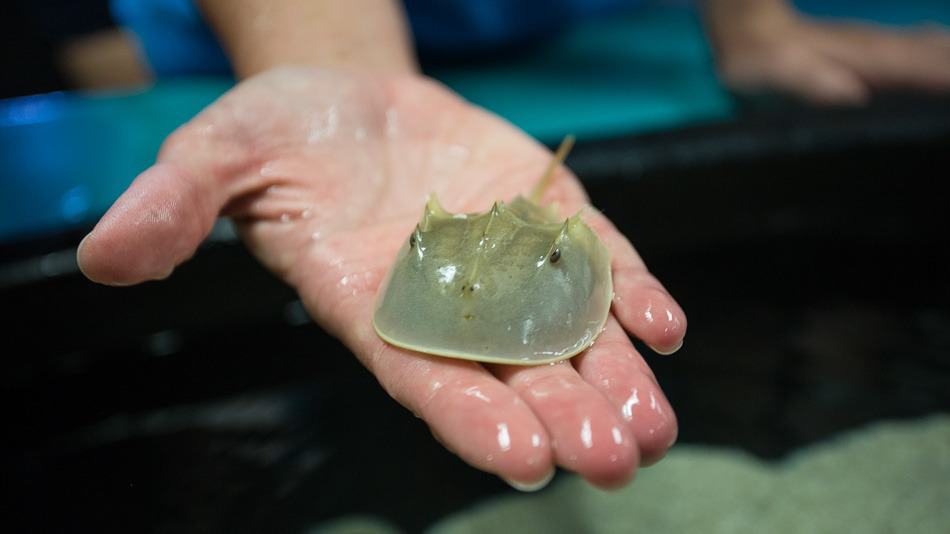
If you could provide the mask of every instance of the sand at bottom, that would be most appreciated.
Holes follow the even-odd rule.
[[[512,495],[484,501],[461,513],[444,518],[429,531],[433,534],[451,534],[497,532],[538,533],[730,533],[916,533],[950,533],[950,415],[938,415],[915,421],[880,423],[803,450],[778,463],[763,462],[742,452],[697,446],[676,446],[660,464],[640,471],[634,484],[614,493],[595,490],[577,477],[560,477],[553,486],[537,494]],[[391,533],[400,531],[378,519],[351,517],[316,528],[313,532],[354,533]]]

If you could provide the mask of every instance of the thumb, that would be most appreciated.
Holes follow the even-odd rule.
[[[214,187],[214,182],[205,176],[198,176],[195,170],[179,164],[167,162],[154,165],[138,176],[129,188],[113,205],[79,245],[77,258],[80,269],[90,280],[109,285],[130,285],[149,280],[162,279],[170,275],[174,268],[192,256],[199,245],[209,233],[226,199],[223,192]]]

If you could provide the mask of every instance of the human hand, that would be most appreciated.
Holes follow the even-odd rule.
[[[716,53],[719,72],[725,84],[740,93],[753,93],[767,90],[790,94],[817,104],[858,105],[867,102],[873,90],[910,89],[931,92],[950,92],[950,31],[940,26],[927,26],[905,30],[888,29],[870,24],[818,21],[801,16],[779,0],[710,0],[707,9],[708,30]]]
[[[507,200],[530,189],[552,157],[547,150],[501,120],[464,102],[436,83],[414,75],[387,78],[303,68],[283,68],[245,80],[168,138],[155,165],[141,174],[81,244],[78,255],[83,272],[93,280],[118,286],[163,278],[192,255],[219,215],[232,217],[245,243],[257,258],[296,289],[315,321],[346,344],[393,398],[427,422],[436,438],[469,464],[529,488],[547,480],[555,464],[576,472],[598,486],[616,487],[629,481],[637,465],[658,461],[676,438],[676,418],[647,364],[632,345],[624,328],[661,352],[671,352],[680,346],[687,325],[682,310],[648,271],[628,241],[597,210],[587,210],[585,218],[611,249],[615,296],[607,327],[591,348],[570,361],[535,367],[487,365],[420,354],[388,345],[377,336],[371,322],[378,285],[422,213],[426,197],[434,191],[450,211],[484,211],[497,199]],[[560,202],[565,215],[574,213],[588,202],[578,181],[562,167],[542,200]]]

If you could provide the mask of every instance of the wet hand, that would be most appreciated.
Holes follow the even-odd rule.
[[[165,277],[192,255],[218,216],[231,217],[254,255],[297,290],[315,321],[346,344],[393,398],[427,422],[437,439],[470,464],[527,488],[546,481],[557,464],[605,488],[629,482],[637,466],[658,461],[676,438],[676,419],[646,362],[632,345],[624,330],[665,353],[680,347],[686,326],[684,313],[647,269],[627,240],[595,209],[584,217],[610,248],[616,296],[606,329],[591,348],[570,361],[536,367],[485,365],[415,353],[385,344],[374,331],[372,317],[377,290],[395,255],[419,219],[427,196],[434,191],[450,211],[484,211],[496,199],[506,200],[530,190],[552,156],[546,149],[498,118],[466,103],[442,86],[418,76],[382,78],[309,69],[284,69],[266,72],[241,83],[166,140],[155,165],[141,174],[81,244],[78,257],[83,271],[90,279],[119,286]],[[559,202],[565,214],[572,214],[588,202],[577,179],[562,168],[543,200]]]

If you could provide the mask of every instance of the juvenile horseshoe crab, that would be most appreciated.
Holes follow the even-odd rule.
[[[508,204],[497,200],[486,213],[452,214],[443,209],[434,195],[430,195],[421,220],[400,250],[381,290],[374,317],[375,331],[389,344],[423,353],[484,362],[523,365],[543,364],[569,358],[589,347],[604,327],[613,294],[609,251],[578,214],[562,220],[555,205],[539,206],[540,197],[574,142],[570,136],[560,146],[551,163],[528,199],[520,195]]]

